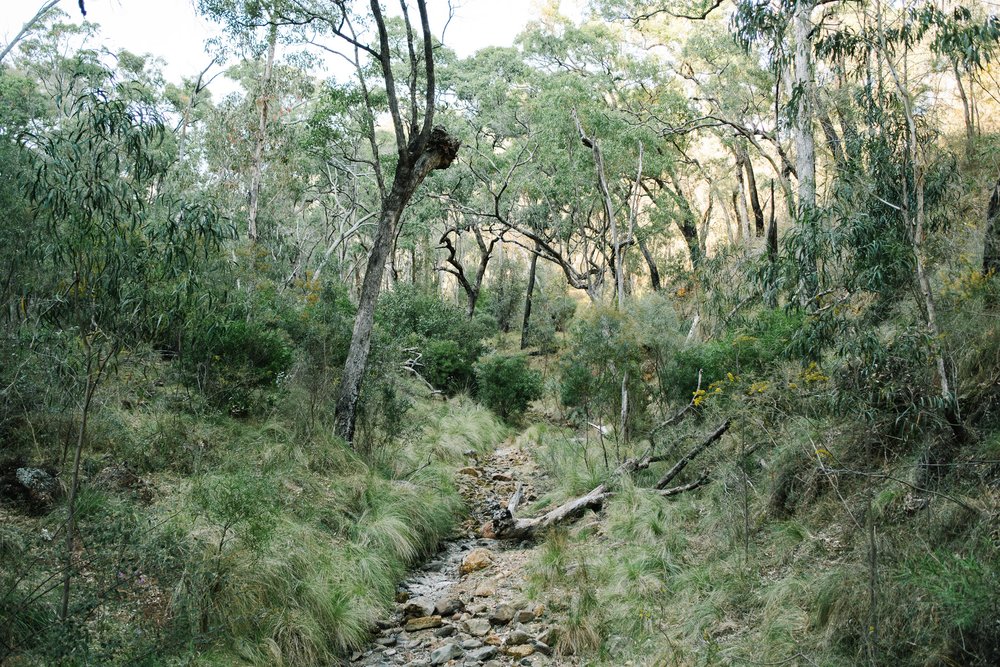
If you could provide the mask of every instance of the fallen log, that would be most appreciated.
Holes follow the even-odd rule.
[[[678,461],[656,484],[654,488],[659,490],[665,488],[691,461],[705,450],[710,445],[722,437],[729,428],[731,424],[731,420],[727,419],[724,423],[717,428],[708,438],[694,448]]]
[[[505,512],[491,519],[489,532],[498,539],[525,539],[556,525],[579,517],[586,509],[599,510],[613,493],[609,485],[612,480],[623,475],[631,475],[638,471],[646,469],[654,463],[665,460],[665,456],[655,456],[650,453],[640,458],[626,459],[611,474],[608,481],[596,487],[586,494],[573,499],[538,517],[526,518],[516,518],[514,514],[523,497],[523,490],[520,484],[510,499]],[[669,488],[665,488],[691,461],[724,435],[730,425],[731,420],[727,420],[703,441],[689,452],[662,477],[653,488],[661,497],[671,497],[701,487],[710,480],[708,473],[704,473],[694,482]]]

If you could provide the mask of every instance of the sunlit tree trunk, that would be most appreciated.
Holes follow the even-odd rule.
[[[263,167],[263,154],[268,136],[268,131],[270,96],[272,92],[271,82],[272,78],[277,36],[277,26],[272,24],[268,36],[268,45],[264,71],[261,79],[259,95],[257,99],[258,113],[258,126],[254,146],[250,187],[248,195],[248,238],[252,243],[258,239],[258,231],[257,222],[259,210],[259,198],[261,186]]]

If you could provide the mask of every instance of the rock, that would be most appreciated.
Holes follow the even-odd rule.
[[[490,597],[496,594],[496,590],[495,585],[489,581],[484,581],[475,589],[474,594],[477,597]]]
[[[375,640],[378,645],[389,647],[395,646],[397,643],[397,636],[389,636],[379,637]]]
[[[437,628],[443,626],[443,620],[441,616],[434,615],[432,616],[428,616],[413,618],[407,621],[404,629],[408,632],[412,632],[429,629]]]
[[[481,637],[486,635],[490,632],[491,626],[487,619],[477,618],[473,618],[465,623],[468,634],[477,637]]]
[[[447,643],[431,652],[430,660],[432,665],[441,665],[458,658],[464,654],[462,650],[456,643]]]
[[[488,549],[482,548],[477,548],[468,553],[463,559],[459,569],[460,573],[464,575],[487,568],[493,563],[493,555]]]
[[[434,612],[439,615],[446,617],[451,616],[463,609],[464,603],[458,597],[450,597],[439,600],[435,603]]]
[[[492,480],[495,481],[508,482],[512,482],[514,478],[510,474],[504,473],[494,473],[492,476]]]
[[[414,598],[407,603],[403,610],[403,615],[405,619],[431,616],[435,614],[435,610],[436,606],[434,602],[426,598]]]
[[[467,656],[473,659],[482,662],[490,659],[497,655],[497,649],[492,646],[486,646],[476,650],[472,651]]]
[[[547,656],[552,654],[552,648],[544,643],[536,640],[532,642],[532,644],[537,652]]]
[[[405,590],[397,590],[395,597],[395,601],[400,604],[408,602],[409,597],[409,592]]]
[[[458,473],[459,474],[470,476],[478,478],[482,477],[483,473],[480,469],[475,467],[469,466],[470,467],[465,467],[459,470]]]
[[[530,645],[522,644],[518,645],[508,646],[505,651],[509,655],[515,658],[525,658],[535,653],[534,647]]]
[[[456,633],[456,628],[451,625],[446,625],[435,630],[434,635],[437,637],[442,637],[442,638],[451,636]]]
[[[507,625],[515,616],[514,610],[509,604],[500,604],[489,616],[489,620],[492,625]]]
[[[527,644],[533,640],[528,633],[519,628],[511,632],[506,639],[506,644],[509,646],[522,645]]]
[[[483,537],[489,539],[496,539],[497,537],[496,529],[492,520],[488,520],[482,524],[479,530],[479,534]]]
[[[21,506],[28,514],[43,514],[50,510],[61,493],[61,486],[53,474],[40,468],[26,467],[15,461],[9,461],[0,465],[0,501],[11,501]]]
[[[558,640],[560,634],[557,628],[552,627],[544,628],[541,633],[536,636],[537,640],[549,646],[554,646]]]
[[[534,612],[527,610],[521,610],[516,613],[513,618],[516,622],[524,624],[532,622],[535,618]]]
[[[461,647],[465,650],[470,650],[482,647],[484,643],[476,639],[467,639],[461,643]]]

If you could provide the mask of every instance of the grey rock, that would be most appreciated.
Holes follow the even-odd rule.
[[[461,647],[465,650],[470,650],[479,648],[483,646],[483,642],[477,639],[467,639],[461,643]]]
[[[455,634],[456,630],[455,626],[451,625],[446,625],[435,630],[434,635],[438,637],[449,637]]]
[[[532,644],[537,652],[547,656],[552,654],[552,648],[546,644],[540,641],[536,640]]]
[[[435,615],[435,602],[426,598],[414,598],[407,602],[403,609],[403,615],[405,619],[421,617],[426,617]]]
[[[478,637],[484,636],[489,633],[491,626],[490,622],[486,619],[478,618],[473,618],[466,622],[466,625],[468,629],[468,634]]]
[[[434,609],[435,613],[441,616],[445,617],[453,615],[463,609],[464,603],[458,598],[453,597],[451,598],[446,598],[436,601]]]
[[[472,658],[475,660],[482,662],[490,659],[497,655],[497,648],[493,646],[485,646],[476,650],[469,652],[468,657]]]
[[[394,635],[379,637],[374,641],[378,644],[382,646],[391,647],[397,645],[397,637]]]
[[[451,643],[447,643],[436,649],[431,653],[430,660],[432,665],[439,665],[444,664],[463,655],[463,651],[457,644]]]
[[[507,604],[500,604],[489,616],[489,622],[494,625],[507,625],[514,617],[515,613],[513,608]]]
[[[522,645],[527,644],[533,640],[528,633],[521,629],[517,629],[508,634],[506,640],[506,644],[509,646]]]
[[[514,616],[514,620],[519,623],[529,623],[534,621],[535,617],[534,612],[527,610],[522,610],[517,612]]]

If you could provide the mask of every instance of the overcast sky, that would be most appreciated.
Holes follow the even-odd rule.
[[[149,53],[162,58],[166,63],[164,70],[167,80],[177,82],[184,76],[195,76],[211,61],[204,48],[205,41],[219,32],[214,25],[197,14],[194,0],[86,0],[87,19],[101,25],[104,45],[113,51],[123,48],[140,54]],[[527,22],[537,16],[541,0],[455,0],[456,14],[446,33],[446,43],[464,57],[485,46],[494,45],[509,45]],[[42,0],[0,0],[0,44],[6,44],[42,4]],[[429,0],[432,30],[439,36],[445,17],[446,0]],[[61,0],[59,6],[76,22],[82,21],[76,0]],[[216,94],[228,92],[232,86],[221,79],[215,87]]]

